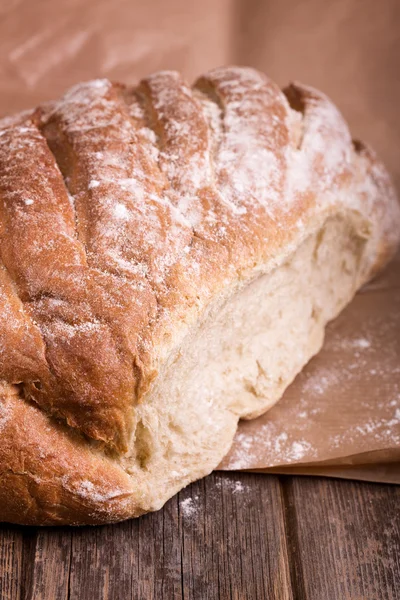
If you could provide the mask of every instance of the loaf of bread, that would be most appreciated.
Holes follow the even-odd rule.
[[[158,72],[131,88],[102,79],[75,86],[61,100],[0,121],[1,262],[0,267],[0,520],[24,524],[92,524],[117,521],[159,509],[177,490],[215,469],[231,445],[239,419],[255,418],[276,403],[298,372],[322,345],[325,325],[350,301],[357,289],[388,262],[400,239],[400,210],[386,170],[367,146],[353,141],[342,117],[326,95],[297,83],[282,91],[257,70],[232,67],[213,70],[190,87],[177,72]]]

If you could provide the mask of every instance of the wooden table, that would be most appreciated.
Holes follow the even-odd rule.
[[[215,473],[187,488],[167,503],[163,510],[122,524],[92,528],[27,528],[0,524],[0,600],[28,599],[111,600],[170,600],[177,599],[216,600],[220,599],[279,600],[389,600],[400,599],[400,488],[395,486],[301,477],[286,477],[238,473]]]

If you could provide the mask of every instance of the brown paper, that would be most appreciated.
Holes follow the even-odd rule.
[[[58,98],[70,85],[92,78],[104,77],[129,83],[159,69],[176,69],[191,79],[214,66],[228,62],[231,48],[231,0],[203,0],[199,2],[183,0],[84,0],[10,0],[0,3],[0,115],[32,107],[46,100]]]
[[[388,464],[400,461],[400,254],[385,272],[359,292],[353,301],[328,328],[323,349],[298,376],[279,403],[257,420],[241,422],[231,450],[221,465],[220,469],[239,469],[286,473],[291,472],[340,476],[386,480]],[[400,465],[390,466],[390,477],[392,482],[400,483]]]
[[[320,468],[316,467],[285,467],[274,469],[265,470],[261,469],[259,470],[255,469],[249,471],[254,472],[267,473],[283,475],[297,475],[330,477],[346,479],[353,479],[362,481],[395,484],[399,484],[400,480],[400,462],[395,462],[391,463],[378,463],[371,465],[360,465],[352,467],[339,466],[325,467]]]
[[[190,80],[213,66],[229,63],[247,64],[262,69],[281,85],[297,79],[323,89],[338,103],[356,136],[371,142],[392,170],[396,181],[400,182],[398,151],[400,140],[398,57],[400,48],[398,0],[365,0],[361,11],[359,0],[339,0],[334,3],[306,0],[291,3],[262,0],[204,0],[200,3],[188,0],[56,0],[19,0],[1,3],[0,11],[0,115],[17,111],[59,96],[70,84],[101,76],[130,83],[157,69],[178,69]],[[223,469],[241,469],[347,477],[375,481],[400,482],[399,444],[400,342],[400,258],[386,273],[359,293],[353,303],[329,328],[324,348],[299,376],[276,407],[256,421],[241,423],[232,450],[221,465]]]

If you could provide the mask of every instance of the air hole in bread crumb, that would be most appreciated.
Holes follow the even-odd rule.
[[[140,468],[145,469],[147,466],[151,455],[152,441],[150,433],[147,427],[143,424],[142,420],[137,423],[135,434],[135,440],[136,458],[139,464]]]

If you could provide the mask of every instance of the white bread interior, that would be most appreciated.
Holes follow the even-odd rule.
[[[280,265],[265,273],[260,268],[226,296],[213,303],[202,322],[192,329],[176,352],[171,355],[151,390],[135,410],[136,428],[130,453],[122,458],[122,465],[135,480],[146,482],[141,510],[155,510],[186,484],[210,472],[229,450],[239,418],[253,418],[272,407],[309,359],[321,349],[326,323],[335,317],[352,298],[360,282],[364,268],[363,261],[367,240],[351,220],[340,217],[330,217]]]

